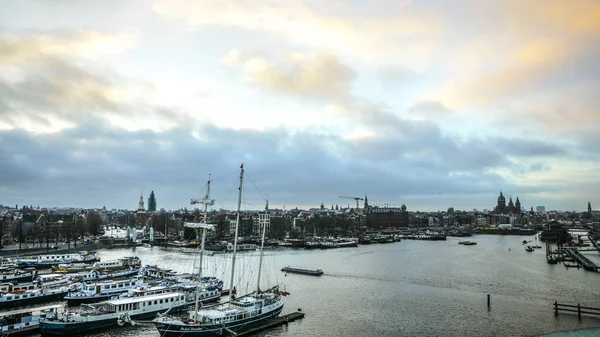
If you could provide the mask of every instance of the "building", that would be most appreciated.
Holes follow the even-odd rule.
[[[499,197],[497,200],[497,204],[493,212],[495,214],[508,214],[521,215],[521,203],[517,196],[515,204],[510,196],[508,205],[506,204],[506,200],[501,190]]]
[[[406,205],[402,205],[401,207],[377,206],[372,206],[365,202],[364,215],[365,213],[367,227],[373,229],[379,229],[392,227],[397,228],[403,227],[405,228],[409,227],[409,214]]]
[[[546,212],[545,206],[536,206],[536,210],[538,214],[539,213],[541,214]]]

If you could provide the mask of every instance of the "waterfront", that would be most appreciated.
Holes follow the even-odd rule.
[[[278,281],[291,295],[286,298],[285,313],[301,308],[307,314],[304,319],[262,333],[257,336],[426,336],[534,336],[559,331],[600,327],[600,318],[583,317],[580,322],[575,315],[561,314],[558,318],[554,317],[551,304],[555,301],[593,306],[597,306],[599,274],[545,263],[543,248],[532,253],[525,252],[522,239],[534,240],[534,237],[476,235],[469,238],[478,243],[475,247],[456,244],[461,238],[450,238],[446,241],[418,241],[406,240],[398,243],[364,245],[357,248],[325,250],[303,250],[279,249],[265,252],[268,269],[267,276]],[[187,272],[192,270],[193,249],[138,248],[102,250],[98,254],[104,259],[133,255],[139,256],[145,264],[154,264]],[[98,333],[97,337],[136,336],[160,336],[152,325],[141,324],[133,328],[119,328]],[[207,258],[206,273],[223,278],[228,288],[228,254],[216,254]],[[293,274],[286,275],[278,270],[286,264],[324,269],[325,275],[318,277]],[[256,263],[258,252],[239,254],[238,266],[243,269]],[[243,274],[249,288],[255,285],[254,274]],[[491,294],[491,310],[487,311],[487,294]],[[587,256],[599,255],[591,252]]]

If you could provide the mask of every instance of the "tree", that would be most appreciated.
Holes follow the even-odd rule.
[[[90,234],[91,235],[98,235],[99,232],[102,226],[102,220],[100,216],[97,212],[88,212],[87,216],[86,217],[86,232]]]

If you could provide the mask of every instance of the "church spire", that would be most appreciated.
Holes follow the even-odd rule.
[[[138,206],[138,211],[140,212],[144,212],[145,210],[144,203],[143,192],[141,192],[140,197],[140,198]]]

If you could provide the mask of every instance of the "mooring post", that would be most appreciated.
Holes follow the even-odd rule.
[[[487,294],[487,306],[489,310],[491,306],[491,295],[489,294]]]
[[[555,316],[558,316],[558,305],[557,301],[554,302]]]
[[[581,320],[581,310],[579,302],[577,306],[578,314],[578,319]]]

